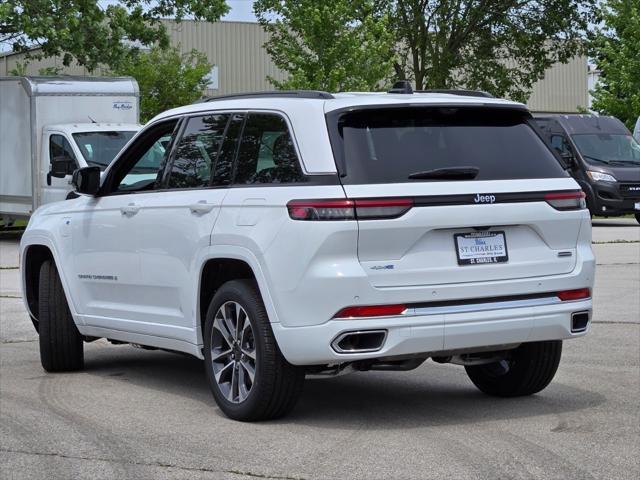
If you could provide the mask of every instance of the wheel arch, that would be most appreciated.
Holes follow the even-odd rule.
[[[48,260],[55,261],[53,253],[48,246],[40,244],[34,244],[26,246],[22,254],[23,258],[23,288],[27,309],[36,330],[38,330],[39,308],[39,290],[40,270],[43,263]]]
[[[241,253],[228,251],[223,254],[214,255],[205,259],[202,264],[198,281],[197,295],[196,324],[197,341],[199,345],[203,344],[204,322],[209,305],[218,288],[227,281],[239,279],[254,279],[257,284],[271,323],[279,321],[261,268],[256,259]]]

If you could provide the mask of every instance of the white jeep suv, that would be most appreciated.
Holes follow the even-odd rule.
[[[563,340],[585,335],[591,318],[594,274],[590,218],[580,189],[542,138],[524,105],[494,98],[446,93],[331,94],[298,90],[222,97],[168,111],[156,117],[130,141],[101,179],[97,168],[82,168],[73,175],[78,198],[42,207],[33,215],[21,242],[21,264],[25,303],[39,335],[42,365],[46,371],[78,370],[84,366],[83,342],[100,338],[187,353],[205,360],[208,381],[219,408],[232,419],[255,420],[283,416],[294,407],[307,374],[330,376],[353,370],[411,370],[429,359],[463,365],[473,383],[486,394],[501,396],[531,395],[546,387],[557,370]]]

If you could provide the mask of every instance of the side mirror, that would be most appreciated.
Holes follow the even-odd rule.
[[[100,168],[96,166],[92,167],[86,167],[78,169],[73,173],[72,182],[77,193],[89,195],[95,195],[100,187]]]
[[[50,176],[58,178],[63,178],[67,175],[73,173],[74,160],[69,157],[65,156],[58,156],[51,159]]]
[[[576,160],[573,154],[569,152],[559,152],[560,155],[563,161],[568,167],[572,167],[576,165]]]

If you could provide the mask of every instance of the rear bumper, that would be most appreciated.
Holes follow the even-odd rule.
[[[297,327],[287,327],[276,323],[271,325],[282,353],[289,362],[296,365],[308,365],[331,364],[400,355],[422,354],[427,353],[435,356],[439,352],[461,349],[469,349],[537,341],[567,339],[585,335],[589,329],[592,309],[592,299],[577,301],[559,302],[549,305],[497,308],[492,310],[470,311],[458,313],[442,313],[369,319],[348,319],[332,320],[321,325]],[[377,351],[361,353],[338,353],[330,344],[344,333],[358,331],[363,332],[371,330],[384,330],[386,334],[383,344]],[[572,314],[585,311],[590,317],[586,329],[579,332],[572,332]]]

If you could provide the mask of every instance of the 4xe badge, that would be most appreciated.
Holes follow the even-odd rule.
[[[495,195],[485,195],[477,194],[474,198],[474,202],[477,203],[493,203],[497,200],[496,199]]]

